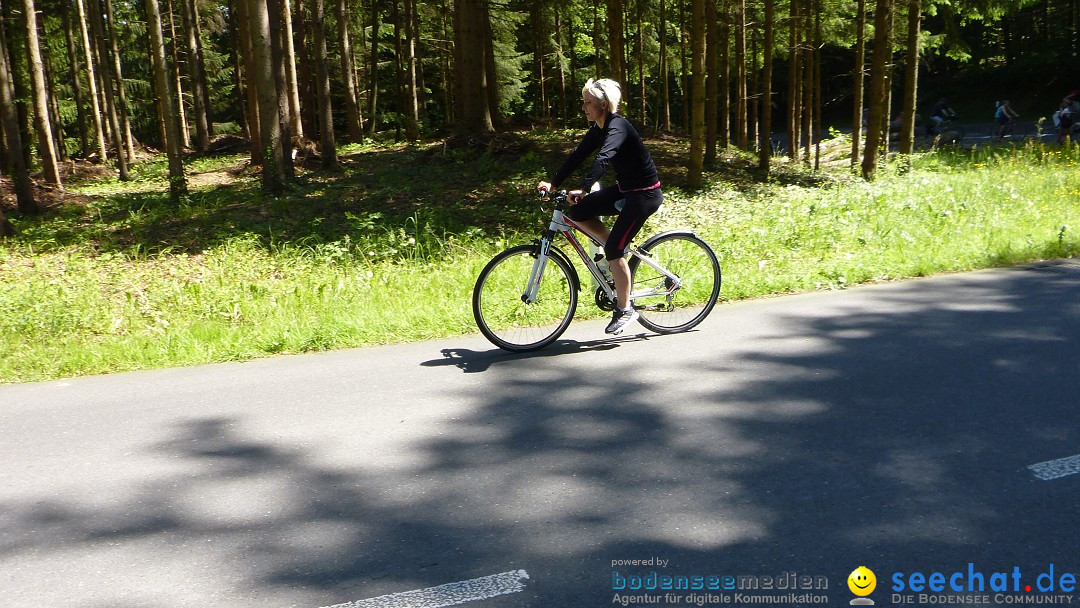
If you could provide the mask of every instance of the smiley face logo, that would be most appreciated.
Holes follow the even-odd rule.
[[[854,595],[861,596],[866,596],[873,592],[876,586],[876,576],[871,570],[863,566],[859,566],[856,570],[852,571],[847,580],[849,588]]]

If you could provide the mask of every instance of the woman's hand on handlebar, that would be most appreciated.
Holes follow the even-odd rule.
[[[551,183],[546,181],[540,181],[537,186],[538,190],[546,193],[550,193],[552,189]]]
[[[571,205],[579,203],[585,196],[585,191],[578,189],[576,190],[572,190],[567,193],[567,199]]]

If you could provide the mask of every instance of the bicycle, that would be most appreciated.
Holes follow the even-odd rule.
[[[964,129],[956,122],[957,116],[950,116],[935,125],[931,123],[928,133],[934,140],[934,147],[950,144],[958,144],[965,137],[966,133]]]
[[[1004,124],[996,123],[991,127],[990,138],[991,142],[1003,143],[1006,139],[1013,140],[1026,140],[1030,135],[1029,131],[1026,126],[1015,119],[1010,119]]]
[[[611,312],[615,306],[615,289],[574,233],[579,232],[595,245],[602,247],[602,239],[563,214],[568,202],[566,191],[542,194],[541,199],[555,203],[549,227],[532,243],[512,247],[496,255],[480,273],[474,288],[472,303],[475,320],[482,334],[499,348],[514,352],[537,350],[551,344],[565,332],[574,316],[582,286],[576,268],[566,254],[552,244],[557,234],[562,234],[597,284],[593,297],[598,309]],[[677,230],[654,235],[638,247],[628,247],[631,288],[630,300],[640,316],[638,322],[647,329],[662,334],[678,333],[692,329],[705,319],[717,302],[722,279],[719,261],[708,244],[691,231]]]

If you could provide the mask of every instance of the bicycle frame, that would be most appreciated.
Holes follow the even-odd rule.
[[[528,283],[522,295],[522,301],[528,304],[535,302],[540,283],[556,234],[562,234],[569,243],[604,292],[607,298],[614,302],[616,295],[614,289],[603,275],[596,263],[576,237],[574,231],[579,231],[598,247],[603,247],[603,242],[600,237],[563,214],[561,201],[557,201],[549,226],[539,239],[536,260],[531,271]],[[629,254],[668,278],[664,289],[658,288],[632,292],[629,297],[631,302],[636,299],[664,295],[670,298],[681,286],[681,279],[660,265],[652,258],[635,247],[628,247]]]

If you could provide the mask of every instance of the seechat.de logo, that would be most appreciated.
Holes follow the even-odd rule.
[[[852,571],[847,580],[850,591],[858,597],[850,601],[850,605],[863,606],[869,606],[874,605],[874,601],[864,596],[867,596],[872,593],[876,587],[877,580],[875,574],[869,569],[863,565]]]

